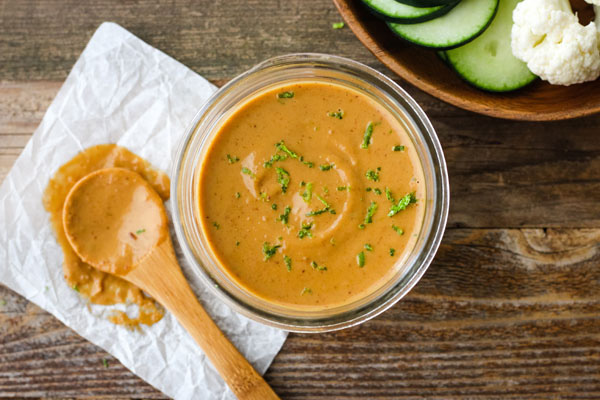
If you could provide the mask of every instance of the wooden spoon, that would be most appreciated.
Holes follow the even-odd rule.
[[[185,279],[177,262],[169,235],[166,213],[161,199],[151,186],[137,173],[122,168],[107,168],[89,174],[76,183],[67,196],[63,209],[63,224],[66,235],[72,247],[82,260],[105,272],[117,275],[141,288],[172,312],[201,348],[237,397],[241,399],[279,399],[270,387],[218,328],[200,304]]]

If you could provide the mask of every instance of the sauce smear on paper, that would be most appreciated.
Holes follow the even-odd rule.
[[[58,242],[64,252],[63,272],[67,284],[92,303],[102,305],[112,305],[124,303],[132,303],[137,305],[139,310],[137,317],[132,317],[121,311],[115,310],[110,318],[111,322],[137,328],[140,324],[151,325],[161,319],[164,312],[161,306],[151,298],[147,296],[136,286],[116,276],[98,270],[81,260],[74,251],[65,236],[62,211],[67,196],[72,187],[81,179],[92,172],[106,168],[116,167],[126,169],[137,173],[147,181],[163,201],[169,198],[170,183],[167,175],[154,169],[148,162],[124,148],[111,144],[90,147],[77,155],[58,170],[50,181],[45,191],[43,201],[45,209],[50,213],[51,221]]]

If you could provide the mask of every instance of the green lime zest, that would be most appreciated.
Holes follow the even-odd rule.
[[[301,295],[308,294],[313,294],[312,289],[305,287],[304,287],[301,292]]]
[[[298,231],[297,236],[298,238],[302,239],[306,237],[312,238],[313,236],[311,231],[310,230],[313,226],[313,224],[312,223],[304,224],[304,222],[301,226],[301,229]]]
[[[287,225],[289,221],[289,217],[291,212],[291,208],[290,206],[286,206],[282,215],[280,215],[278,219],[285,225]]]
[[[290,182],[290,175],[285,169],[278,167],[276,169],[278,183],[280,184],[282,189],[282,193],[286,193],[288,187]]]
[[[368,170],[365,175],[367,179],[371,180],[375,182],[379,181],[379,173],[374,170]]]
[[[236,156],[232,156],[229,154],[226,155],[229,164],[233,164],[239,161],[240,159]]]
[[[372,223],[372,219],[374,215],[378,208],[378,206],[376,202],[371,202],[367,210],[367,212],[364,220],[364,224],[368,224]]]
[[[363,139],[362,143],[360,147],[363,149],[368,149],[370,143],[372,138],[374,125],[373,126],[373,122],[368,122],[365,131],[363,135]]]
[[[254,173],[248,168],[247,167],[243,167],[241,170],[242,173],[248,175],[252,178],[254,179],[256,177]]]
[[[313,269],[320,271],[327,271],[327,267],[323,265],[317,265],[319,264],[315,261],[312,261],[310,264]]]
[[[342,120],[344,115],[344,111],[340,109],[339,108],[337,112],[328,112],[328,116]]]
[[[391,206],[388,216],[393,216],[399,212],[404,210],[411,204],[413,204],[417,202],[416,195],[415,197],[415,192],[412,192],[407,194],[399,200],[397,204]]]
[[[275,245],[271,246],[268,242],[263,242],[262,252],[265,258],[262,260],[266,261],[268,260],[276,254],[277,250],[277,249],[281,247],[281,245]]]
[[[277,97],[280,99],[286,99],[293,98],[294,96],[294,92],[292,91],[285,91],[277,94]]]
[[[357,263],[360,268],[364,267],[365,263],[365,254],[362,250],[357,256]]]
[[[313,184],[312,182],[308,182],[305,187],[305,189],[301,196],[305,202],[309,203],[310,202],[312,198],[313,188]]]

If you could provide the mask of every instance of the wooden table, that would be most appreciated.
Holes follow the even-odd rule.
[[[407,85],[403,85],[423,107],[436,127],[447,158],[452,190],[449,224],[442,246],[424,278],[404,300],[379,317],[358,327],[330,334],[309,335],[291,334],[265,377],[283,399],[368,398],[388,399],[407,398],[599,398],[600,390],[600,116],[556,123],[520,123],[483,117],[449,106]],[[5,176],[40,121],[51,100],[97,26],[104,20],[114,21],[214,82],[221,83],[269,56],[298,51],[324,52],[350,57],[389,73],[353,36],[349,29],[333,30],[330,24],[341,19],[329,0],[206,0],[202,1],[112,0],[0,0],[0,180]],[[0,397],[30,398],[51,397],[158,398],[165,397],[121,366],[119,362],[71,331],[47,313],[7,289],[0,286]]]

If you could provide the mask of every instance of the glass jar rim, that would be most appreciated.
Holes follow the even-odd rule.
[[[177,152],[172,174],[174,184],[170,187],[173,210],[173,221],[177,238],[187,261],[191,264],[194,272],[207,287],[213,295],[239,313],[264,324],[290,331],[309,332],[338,330],[362,323],[387,310],[407,294],[423,275],[431,262],[439,246],[445,229],[449,206],[449,185],[446,165],[442,149],[434,129],[423,110],[407,92],[385,75],[361,63],[338,56],[314,53],[294,53],[267,59],[233,79],[214,93],[200,109],[189,126]],[[219,115],[218,107],[244,90],[244,85],[260,76],[283,74],[293,70],[297,73],[303,69],[310,71],[338,73],[374,87],[396,102],[402,115],[408,118],[423,147],[422,151],[432,172],[432,191],[427,190],[426,201],[431,201],[432,208],[426,236],[421,247],[403,277],[399,277],[389,285],[385,292],[356,308],[327,317],[314,318],[282,315],[251,304],[238,293],[231,293],[232,289],[211,275],[202,261],[201,252],[195,239],[198,233],[190,232],[196,222],[190,216],[190,201],[192,196],[195,175],[192,170],[197,166],[198,156],[211,137],[211,128],[200,132],[199,128],[211,114]],[[424,226],[418,235],[422,235],[426,227]],[[426,164],[420,154],[421,163]]]

